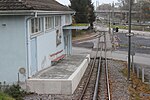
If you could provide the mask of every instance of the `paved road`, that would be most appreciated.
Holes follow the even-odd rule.
[[[132,32],[136,34],[134,35],[136,36],[132,37],[132,42],[135,43],[136,47],[135,45],[135,51],[136,53],[134,57],[134,62],[137,63],[141,64],[150,65],[150,41],[149,43],[150,39],[150,32],[133,31],[132,31]],[[128,55],[128,38],[126,38],[125,34],[122,34],[128,32],[128,30],[120,30],[119,34],[117,34],[119,39],[118,40],[119,45],[121,45],[125,47],[120,47],[116,50],[112,51],[111,55],[109,56],[112,57],[113,59],[124,60],[122,61],[127,61]]]
[[[140,52],[137,52],[134,57],[134,62],[137,63],[148,65],[150,65],[150,49],[148,48],[148,49],[146,48],[142,48],[141,47],[141,51],[139,50]],[[111,50],[107,52],[108,59],[109,58],[120,60],[127,61],[128,56],[128,52],[127,51],[128,47],[126,47],[125,50],[121,50],[120,47],[117,51],[117,49],[112,51]],[[140,43],[142,45],[146,46],[146,47],[150,47],[149,37],[150,33],[148,32],[141,32],[140,36],[141,35],[143,36],[144,33],[144,37],[138,37],[138,32],[140,31],[133,31],[136,33],[136,37],[135,37],[134,41],[138,41],[138,43]],[[109,33],[107,31],[106,34],[106,38],[107,44],[107,48],[110,48],[108,49],[112,48],[112,42],[111,44],[110,37],[111,37]],[[121,42],[124,41],[123,43],[127,44],[128,43],[127,38],[126,39],[124,35],[123,37],[120,38]],[[95,44],[97,40],[98,39],[93,39],[95,40],[86,41],[86,46],[88,45],[88,41],[90,44],[90,46],[92,41]],[[102,28],[103,27],[97,26],[97,29],[101,30]],[[127,30],[121,30],[119,31],[123,31],[124,34]],[[83,42],[82,43],[80,46],[82,45],[84,46],[83,44],[85,43]],[[146,50],[147,52],[147,54],[142,54],[145,53]],[[108,30],[106,27],[105,30]],[[139,47],[138,50],[139,49],[140,49]]]
[[[139,32],[140,31],[135,31],[136,32],[132,31],[136,34],[133,36],[132,35],[131,42],[133,45],[134,43],[134,50],[136,53],[149,54],[150,54],[150,41],[149,43],[150,39],[150,35],[149,37],[150,32],[143,32],[139,34],[139,33],[137,35],[137,32]],[[117,50],[124,51],[128,51],[128,37],[126,37],[125,32],[119,32],[115,35],[119,38],[118,44],[119,43],[120,46],[119,47]]]

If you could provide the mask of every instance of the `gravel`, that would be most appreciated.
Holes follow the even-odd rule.
[[[109,76],[111,84],[110,87],[112,100],[129,100],[130,97],[128,89],[128,84],[126,79],[122,74],[121,72],[124,67],[125,67],[125,63],[121,61],[109,60],[108,62],[109,72]]]

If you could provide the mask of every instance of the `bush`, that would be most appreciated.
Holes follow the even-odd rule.
[[[24,90],[23,91],[19,85],[12,84],[14,85],[12,85],[7,87],[4,91],[4,93],[5,93],[11,96],[17,100],[23,100],[22,96],[23,97],[24,97],[26,93]]]
[[[16,100],[14,99],[6,94],[5,94],[1,92],[0,93],[0,100]]]

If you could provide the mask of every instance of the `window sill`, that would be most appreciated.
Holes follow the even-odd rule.
[[[55,29],[60,29],[62,27],[60,26],[55,26]]]
[[[33,38],[44,34],[44,32],[40,31],[42,32],[32,33],[31,32],[30,38]]]
[[[46,29],[45,32],[46,33],[56,30],[53,28],[49,28],[51,29]]]

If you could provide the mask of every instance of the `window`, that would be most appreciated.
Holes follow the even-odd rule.
[[[45,26],[46,30],[54,28],[54,17],[45,17]]]
[[[42,31],[41,25],[42,21],[41,23],[42,19],[40,18],[33,18],[35,19],[31,19],[31,32],[32,34]]]
[[[70,15],[66,15],[65,18],[65,20],[66,24],[70,24],[71,22]]]
[[[61,26],[61,16],[56,16],[55,19],[55,27],[57,27]]]

